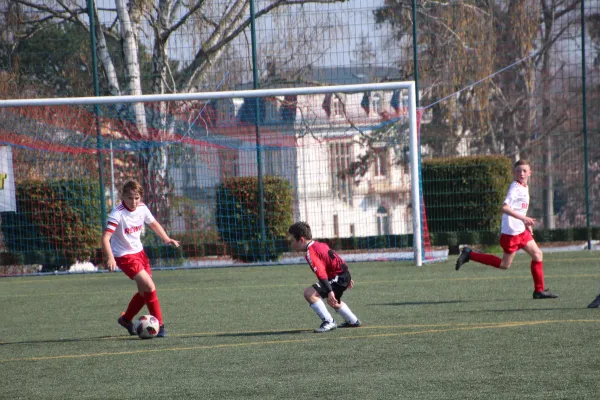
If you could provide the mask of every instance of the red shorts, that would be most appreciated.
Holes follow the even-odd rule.
[[[133,280],[136,275],[144,269],[150,276],[152,276],[150,263],[143,249],[141,252],[133,254],[126,255],[119,257],[115,257],[116,264],[129,278]]]
[[[512,235],[502,234],[500,238],[500,245],[506,253],[512,254],[526,246],[530,241],[534,240],[530,232],[527,228],[525,231],[517,235]]]

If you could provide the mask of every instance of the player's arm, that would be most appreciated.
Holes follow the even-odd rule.
[[[176,240],[169,237],[163,227],[157,222],[159,221],[154,220],[153,222],[149,224],[150,228],[160,237],[165,244],[172,244],[177,247],[179,247],[180,243],[180,242]]]
[[[530,227],[534,225],[536,220],[533,218],[527,217],[526,215],[522,215],[514,211],[509,205],[505,203],[505,204],[502,205],[501,210],[504,213],[512,217],[522,221],[525,225],[526,227]]]
[[[331,285],[329,281],[327,276],[326,267],[323,261],[319,257],[314,257],[312,267],[316,275],[322,288],[323,288],[327,291],[328,295],[327,301],[329,305],[333,307],[339,304],[336,298]]]
[[[106,264],[109,271],[113,271],[117,268],[116,262],[114,258],[110,244],[110,238],[112,237],[113,231],[105,230],[102,236],[101,243],[102,248],[107,259]]]

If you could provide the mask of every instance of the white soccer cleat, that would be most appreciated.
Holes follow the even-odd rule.
[[[325,321],[320,325],[321,326],[313,331],[316,333],[322,333],[326,332],[331,331],[337,328],[335,321]]]

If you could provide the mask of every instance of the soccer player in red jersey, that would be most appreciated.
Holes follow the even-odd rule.
[[[501,224],[501,233],[500,244],[504,251],[502,259],[494,255],[479,253],[466,246],[462,251],[456,263],[456,270],[459,270],[462,265],[470,260],[501,269],[508,269],[511,265],[517,251],[522,249],[532,257],[530,268],[534,283],[533,299],[544,299],[557,298],[558,296],[545,289],[544,283],[543,260],[543,254],[532,236],[535,219],[526,216],[530,200],[528,182],[531,175],[531,170],[528,160],[519,160],[514,164],[513,173],[514,180],[511,184],[501,209],[503,213]]]
[[[117,322],[126,329],[132,335],[136,334],[132,321],[145,304],[150,314],[157,318],[160,324],[160,329],[157,337],[166,337],[160,304],[152,277],[151,266],[142,246],[141,237],[142,229],[145,222],[162,239],[165,244],[171,244],[179,248],[179,241],[170,238],[141,199],[144,193],[143,187],[137,181],[127,181],[121,191],[122,203],[115,208],[109,215],[107,225],[102,237],[102,247],[106,256],[108,270],[113,271],[118,267],[132,280],[136,282],[138,291],[132,297],[126,310]]]
[[[327,299],[327,303],[332,307],[344,318],[345,322],[339,327],[361,327],[361,322],[350,309],[347,304],[341,301],[341,297],[346,289],[351,289],[354,284],[347,265],[339,255],[329,248],[327,244],[312,240],[311,228],[306,222],[295,222],[288,230],[290,237],[291,246],[294,250],[305,252],[305,258],[312,270],[320,281],[304,290],[304,297],[323,323],[314,331],[318,333],[326,332],[336,329],[337,325],[322,299]]]

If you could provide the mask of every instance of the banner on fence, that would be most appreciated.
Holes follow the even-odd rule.
[[[11,211],[16,211],[16,200],[13,168],[12,153],[12,149],[8,146],[0,146],[0,212]]]

